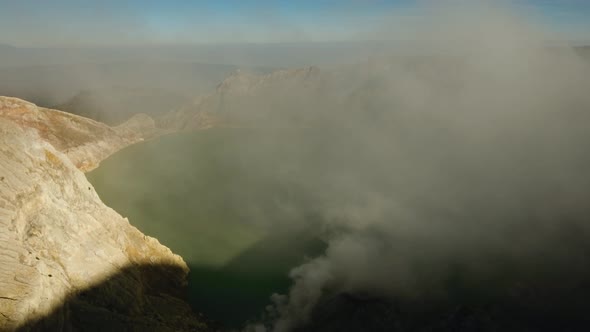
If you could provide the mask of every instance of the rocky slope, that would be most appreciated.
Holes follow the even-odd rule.
[[[97,167],[100,161],[126,146],[157,135],[157,131],[151,118],[142,114],[138,114],[121,125],[116,127],[110,127],[104,124],[68,113],[42,108],[15,98],[1,97],[0,102],[0,117],[11,121],[21,127],[35,129],[41,139],[49,143],[60,152],[66,154],[76,167],[84,172],[89,171]]]
[[[183,260],[153,238],[145,236],[116,212],[104,205],[82,172],[95,168],[107,156],[124,147],[153,135],[153,123],[147,118],[136,118],[118,127],[112,128],[88,119],[57,111],[40,108],[19,99],[0,97],[0,330],[71,330],[88,329],[180,331],[185,330],[209,330],[201,317],[196,316],[182,299],[188,268]]]
[[[319,67],[306,67],[304,68],[277,70],[267,74],[254,73],[247,71],[237,70],[221,82],[213,92],[198,97],[191,103],[177,111],[171,112],[159,119],[164,127],[171,127],[188,129],[201,128],[205,124],[212,126],[239,126],[256,124],[258,120],[267,122],[278,117],[283,117],[287,118],[286,113],[294,113],[301,114],[304,102],[314,99],[315,94],[322,92],[319,88],[321,81]],[[285,110],[286,106],[293,110]]]

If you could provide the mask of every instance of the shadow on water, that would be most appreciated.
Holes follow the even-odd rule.
[[[249,319],[256,319],[270,302],[272,293],[286,293],[291,282],[288,276],[290,270],[303,262],[306,256],[313,257],[323,252],[325,245],[313,235],[309,227],[301,227],[316,222],[308,195],[304,195],[297,175],[312,172],[313,164],[306,159],[300,160],[300,144],[270,144],[286,134],[270,131],[218,130],[178,134],[130,147],[103,162],[101,167],[89,174],[89,178],[105,203],[130,219],[131,223],[146,234],[154,237],[183,257],[191,269],[189,280],[190,301],[195,310],[230,327],[239,328]]]
[[[186,302],[186,285],[184,281],[184,271],[177,266],[167,265],[135,265],[125,267],[99,284],[92,286],[70,295],[56,308],[49,314],[43,317],[31,318],[24,326],[16,327],[16,331],[212,331],[217,329],[214,325],[201,316],[193,312]]]
[[[264,238],[242,252],[236,257],[221,267],[216,268],[200,266],[196,264],[189,264],[191,271],[189,275],[189,301],[196,311],[203,312],[210,318],[219,321],[223,321],[224,325],[233,328],[240,328],[246,321],[255,319],[261,315],[266,305],[270,304],[270,296],[274,293],[286,294],[292,282],[288,275],[290,269],[302,263],[306,257],[314,257],[325,250],[325,242],[304,233],[300,232],[276,234]]]
[[[586,331],[590,323],[586,310],[590,291],[586,267],[579,271],[572,271],[571,262],[564,262],[542,280],[535,277],[533,283],[523,275],[522,283],[514,283],[513,277],[493,284],[488,280],[480,280],[475,283],[464,280],[466,273],[459,268],[449,281],[448,289],[450,296],[441,299],[431,295],[415,298],[391,299],[360,293],[340,293],[324,297],[313,311],[309,325],[293,330],[297,332],[364,331]],[[70,295],[49,314],[43,317],[32,317],[25,325],[17,327],[16,331],[223,331],[222,326],[212,322],[197,314],[186,303],[187,293],[183,270],[176,266],[164,265],[136,265],[123,268],[100,283]],[[197,312],[201,305],[208,310],[206,317],[223,319],[225,327],[239,326],[245,320],[255,317],[268,300],[264,294],[289,285],[288,279],[281,272],[280,264],[288,265],[290,257],[276,264],[260,264],[260,261],[269,262],[258,252],[270,245],[273,249],[282,250],[295,242],[283,241],[282,237],[269,237],[252,246],[223,267],[217,269],[194,266],[190,277],[193,287],[187,295],[192,298]],[[312,240],[296,242],[308,250],[320,250],[323,246],[321,241]],[[263,266],[269,269],[249,269],[250,266]]]

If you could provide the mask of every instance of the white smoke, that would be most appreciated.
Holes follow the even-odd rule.
[[[352,76],[358,88],[377,80],[377,87],[368,88],[357,103],[340,104],[334,126],[353,123],[352,134],[364,143],[368,163],[380,163],[388,169],[377,175],[393,191],[383,191],[351,174],[333,174],[332,182],[339,192],[355,192],[363,203],[331,205],[321,210],[326,224],[321,225],[328,243],[325,254],[293,269],[290,275],[294,283],[287,295],[274,295],[269,317],[275,317],[268,330],[282,332],[307,324],[312,312],[322,297],[345,292],[377,294],[392,297],[414,297],[444,291],[443,282],[454,264],[458,264],[474,275],[486,275],[495,268],[491,257],[501,257],[524,268],[548,251],[545,263],[568,261],[571,257],[552,249],[561,245],[560,230],[574,228],[582,237],[588,232],[586,199],[590,194],[584,146],[587,139],[590,99],[587,89],[590,84],[589,66],[568,49],[547,47],[546,41],[554,38],[516,12],[488,3],[475,6],[428,6],[424,18],[427,23],[407,30],[417,32],[410,38],[437,56],[377,60],[369,66],[373,72],[367,76]],[[371,106],[379,109],[379,122],[364,121]],[[327,84],[329,90],[340,90],[344,84],[335,79]],[[326,190],[324,197],[340,195]]]

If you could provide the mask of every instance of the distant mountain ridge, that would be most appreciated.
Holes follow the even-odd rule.
[[[65,103],[53,107],[57,109],[89,118],[111,125],[118,125],[132,117],[134,114],[141,113],[149,115],[153,117],[169,111],[177,109],[188,102],[188,97],[161,89],[147,88],[122,88],[116,88],[97,90],[86,90],[79,93]]]

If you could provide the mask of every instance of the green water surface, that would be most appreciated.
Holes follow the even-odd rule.
[[[280,130],[214,129],[198,132],[175,134],[132,146],[112,156],[87,176],[105,203],[129,219],[132,224],[148,235],[153,236],[184,258],[191,269],[189,280],[190,300],[195,309],[229,327],[238,327],[249,319],[255,319],[264,309],[273,293],[286,293],[291,282],[288,276],[289,270],[323,251],[325,245],[310,232],[315,208],[310,198],[309,175],[317,165],[311,163],[315,149],[301,142],[302,133],[291,133]]]

